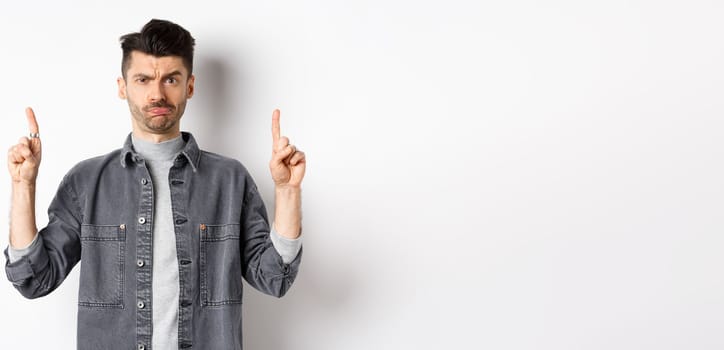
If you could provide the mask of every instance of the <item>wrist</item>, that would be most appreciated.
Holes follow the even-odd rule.
[[[277,232],[282,236],[289,239],[295,239],[300,236],[301,226],[301,188],[298,186],[290,186],[276,186],[275,191],[275,205],[274,226]]]
[[[33,180],[33,182],[22,181],[17,181],[13,180],[12,183],[12,187],[13,191],[31,192],[35,192],[36,184]]]
[[[296,193],[300,193],[301,191],[301,186],[299,185],[293,185],[285,184],[283,185],[275,184],[275,191],[277,194],[284,193],[290,193],[288,194]]]

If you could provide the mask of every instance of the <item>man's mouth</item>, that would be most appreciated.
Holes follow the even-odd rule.
[[[170,108],[158,107],[153,107],[155,108],[150,108],[149,111],[150,114],[155,116],[158,115],[164,115],[169,114],[171,110]]]

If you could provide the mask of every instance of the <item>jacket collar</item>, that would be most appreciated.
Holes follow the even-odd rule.
[[[199,165],[200,155],[200,151],[196,142],[192,134],[188,132],[181,132],[185,145],[180,154],[184,157],[177,157],[175,161],[176,163],[183,159],[187,160],[191,165],[192,169],[195,173]],[[131,133],[129,133],[122,148],[120,160],[122,167],[126,167],[129,160],[132,162],[137,163],[143,160],[143,157],[137,153],[133,146],[132,141]]]

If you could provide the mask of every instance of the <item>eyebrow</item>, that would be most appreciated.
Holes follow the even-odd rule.
[[[176,76],[182,76],[183,74],[178,70],[177,70],[162,76],[162,80],[163,79]],[[142,73],[138,73],[133,75],[133,78],[141,78],[152,79],[153,77]]]
[[[167,78],[175,76],[180,76],[184,75],[179,71],[177,70],[163,76],[163,78]]]

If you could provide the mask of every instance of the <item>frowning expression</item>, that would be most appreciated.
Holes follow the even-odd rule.
[[[179,122],[185,110],[187,100],[193,96],[194,88],[194,76],[188,73],[188,69],[184,66],[182,58],[177,56],[169,56],[157,57],[133,50],[130,62],[124,78],[118,78],[119,97],[127,100],[132,115],[134,130],[150,134],[174,135],[180,132]]]

